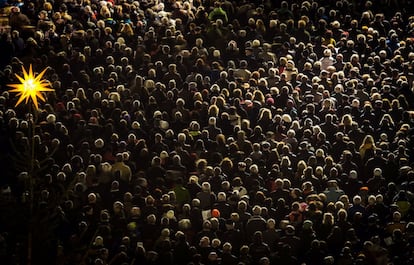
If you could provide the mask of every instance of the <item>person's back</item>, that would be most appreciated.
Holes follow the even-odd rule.
[[[289,192],[288,190],[283,188],[284,187],[278,187],[280,188],[276,188],[272,193],[271,191],[270,197],[274,200],[272,201],[276,202],[281,198],[288,202],[290,201],[290,197]]]
[[[374,151],[372,151],[372,157],[369,158],[364,165],[364,171],[366,180],[367,179],[371,178],[374,174],[373,174],[375,169],[378,168],[382,169],[387,167],[387,159],[382,156],[382,150],[378,148]]]
[[[285,236],[281,237],[280,242],[284,245],[288,245],[290,248],[291,255],[296,257],[298,256],[301,245],[301,241],[299,237],[295,235],[296,231],[296,230],[292,225],[288,225],[286,228],[285,232]]]
[[[339,189],[336,181],[334,180],[330,180],[332,181],[328,181],[328,186],[324,193],[326,196],[326,201],[327,203],[332,202],[334,203],[337,202],[340,197],[341,196],[345,194],[343,190]]]
[[[266,222],[263,217],[260,216],[261,211],[261,207],[256,205],[253,209],[253,214],[248,220],[246,224],[246,238],[251,241],[253,234],[257,231],[265,231],[266,229]]]
[[[208,130],[209,134],[211,140],[215,140],[217,136],[218,135],[222,133],[222,132],[221,128],[217,127],[216,124],[210,124],[206,127],[202,129]]]
[[[125,183],[129,183],[131,179],[132,175],[132,172],[130,167],[124,163],[122,156],[122,154],[118,154],[116,159],[118,160],[112,165],[112,169],[111,170],[113,174],[117,174],[115,173],[118,172],[120,180],[124,181]]]
[[[30,21],[26,14],[21,13],[20,8],[18,7],[14,7],[11,10],[11,12],[10,16],[9,23],[12,29],[12,30],[16,30],[20,31],[22,30],[24,26],[28,26],[30,25]]]
[[[0,58],[0,65],[2,68],[0,69],[3,69],[3,67],[10,63],[11,60],[15,49],[12,43],[9,39],[6,33],[4,33],[1,35],[0,46],[2,52]]]
[[[260,264],[259,260],[264,257],[268,257],[270,255],[270,251],[269,246],[265,243],[263,241],[262,232],[260,231],[256,231],[253,235],[252,240],[254,242],[249,245],[249,252],[252,257],[253,261],[253,264]]]
[[[229,242],[232,246],[234,250],[234,253],[239,253],[240,247],[243,245],[244,239],[242,231],[241,231],[235,227],[235,223],[230,219],[229,218],[226,222],[225,227],[226,225],[226,231],[224,231],[221,237],[221,238],[224,242]]]
[[[353,170],[349,173],[349,175],[347,181],[344,183],[343,188],[344,192],[350,197],[352,197],[358,194],[358,192],[362,186],[362,181],[358,180],[358,175],[357,171]]]
[[[379,192],[380,188],[384,186],[386,184],[385,179],[382,175],[382,170],[379,168],[375,168],[374,172],[374,176],[368,179],[366,184],[367,184],[368,187],[370,192],[374,193],[372,194],[376,194]]]
[[[235,265],[238,264],[238,258],[230,252],[224,252],[221,256],[221,264],[231,265]]]
[[[176,197],[176,201],[180,207],[186,203],[189,203],[191,199],[190,193],[187,188],[183,186],[183,182],[182,178],[178,178],[177,182],[173,190],[175,193]]]
[[[202,191],[198,192],[196,196],[196,197],[200,202],[200,208],[205,211],[206,210],[211,210],[212,205],[214,201],[214,198],[212,192],[211,194],[211,190],[210,183],[206,182],[205,181],[202,185]]]
[[[191,259],[191,255],[190,246],[188,242],[186,240],[184,233],[177,232],[176,234],[177,240],[173,249],[174,256],[174,260],[175,264],[187,264]]]
[[[213,209],[214,208],[220,211],[222,217],[225,218],[229,218],[231,214],[232,209],[230,205],[225,201],[221,201],[220,198],[220,193],[219,195],[219,201],[213,205]]]
[[[225,10],[221,7],[221,3],[220,3],[216,1],[214,5],[214,9],[210,12],[208,17],[210,21],[215,21],[219,19],[221,19],[225,25],[226,23],[227,25],[228,19],[227,14]]]
[[[281,4],[281,8],[279,9],[278,10],[279,19],[284,22],[285,22],[290,19],[293,18],[293,15],[289,8],[288,2],[287,1],[283,1]]]
[[[311,38],[311,36],[309,32],[304,28],[300,28],[295,34],[295,36],[297,40],[298,44],[300,42],[302,42],[306,44],[310,42]]]
[[[243,82],[247,82],[249,79],[251,75],[251,73],[248,69],[244,68],[239,68],[234,72],[234,76],[237,78],[241,78]],[[246,61],[246,65],[247,67],[247,63]]]
[[[326,114],[325,117],[325,122],[324,122],[320,125],[322,132],[324,132],[326,135],[327,140],[332,143],[333,142],[335,141],[335,135],[338,131],[338,125],[335,124],[333,120],[333,115],[331,114]]]
[[[324,57],[320,59],[321,65],[321,70],[327,70],[329,67],[334,65],[335,61],[333,57],[331,56],[324,56]]]
[[[343,158],[343,161],[339,162],[341,163],[337,163],[341,166],[342,169],[342,172],[348,174],[353,170],[359,171],[359,168],[357,164],[353,162],[353,155],[349,150],[345,150],[342,154]]]
[[[348,213],[349,218],[351,221],[353,217],[354,219],[354,215],[359,212],[360,213],[363,215],[365,212],[365,206],[364,208],[361,204],[361,198],[359,195],[355,195],[353,199],[353,205],[349,208]]]
[[[198,193],[197,192],[196,198],[200,200],[200,207],[203,209],[207,209],[211,208],[211,194],[208,192],[202,191]]]
[[[267,226],[268,228],[262,233],[263,237],[263,241],[267,244],[272,252],[276,250],[277,243],[280,239],[281,235],[280,234],[281,231],[275,228],[275,220],[273,219],[269,219],[267,222]]]

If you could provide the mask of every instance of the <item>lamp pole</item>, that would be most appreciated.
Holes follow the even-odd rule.
[[[35,182],[34,177],[35,169],[34,171],[35,163],[35,139],[36,129],[37,111],[35,107],[34,109],[31,102],[27,105],[29,105],[29,124],[32,126],[29,126],[29,130],[31,130],[30,137],[30,148],[29,171],[29,212],[28,229],[28,233],[27,264],[30,265],[32,264],[33,236],[34,201],[34,188]]]
[[[29,192],[29,209],[28,232],[27,264],[32,265],[33,249],[33,245],[34,201],[35,198],[34,193],[34,187],[36,183],[34,178],[35,172],[35,140],[38,105],[38,100],[46,102],[46,98],[42,93],[54,91],[54,89],[50,88],[50,82],[42,78],[48,68],[46,67],[43,71],[36,75],[35,74],[32,69],[32,65],[31,64],[28,71],[22,66],[23,77],[15,74],[17,80],[21,82],[17,84],[8,84],[9,87],[14,88],[10,92],[18,93],[19,98],[16,104],[16,107],[24,102],[28,107],[29,138],[30,149],[29,168],[28,172],[29,182],[28,186]]]

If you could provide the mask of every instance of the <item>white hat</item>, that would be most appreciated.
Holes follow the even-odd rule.
[[[158,116],[162,116],[162,115],[161,111],[158,110],[154,112],[153,117],[154,118]]]
[[[379,168],[375,168],[374,171],[374,176],[381,176],[382,174],[382,170]]]
[[[358,176],[357,171],[353,170],[351,170],[349,176],[351,179],[357,179]]]
[[[96,139],[94,143],[95,147],[100,149],[104,147],[104,143],[103,139],[99,138],[97,139]]]
[[[132,129],[139,129],[140,127],[140,123],[137,121],[132,122],[132,126],[131,124]]]

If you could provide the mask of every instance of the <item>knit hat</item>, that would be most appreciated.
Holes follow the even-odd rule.
[[[226,194],[223,192],[219,192],[217,196],[217,200],[220,201],[226,201]]]
[[[96,148],[100,149],[104,147],[104,143],[103,139],[99,138],[95,140],[94,144]]]
[[[175,214],[173,210],[169,210],[168,212],[167,210],[166,217],[169,219],[173,219],[175,216]]]
[[[211,212],[211,216],[217,218],[221,217],[220,216],[220,211],[217,209],[213,209]]]
[[[132,122],[132,126],[131,124],[132,129],[136,129],[135,130],[140,128],[140,123],[137,121]]]
[[[357,171],[353,170],[351,170],[349,176],[349,178],[353,179],[357,179],[358,175],[357,176]]]
[[[374,172],[374,176],[381,176],[382,174],[382,170],[379,168],[375,168],[373,174]]]
[[[266,103],[269,105],[273,105],[274,103],[274,99],[271,97],[270,97],[266,99]]]
[[[294,235],[295,233],[295,227],[291,225],[288,225],[286,228],[286,235]]]
[[[310,220],[305,220],[303,223],[303,228],[304,230],[308,230],[312,228],[313,224],[314,223]]]
[[[94,241],[94,245],[97,246],[101,246],[105,245],[103,243],[103,237],[99,236],[96,236],[95,240]]]

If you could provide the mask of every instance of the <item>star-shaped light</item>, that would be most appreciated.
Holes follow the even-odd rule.
[[[55,91],[49,87],[50,83],[46,80],[42,78],[45,73],[47,69],[46,67],[39,75],[35,76],[32,70],[32,66],[31,64],[27,73],[25,69],[22,65],[23,77],[16,74],[15,75],[21,83],[19,84],[10,84],[7,86],[15,88],[9,91],[17,93],[20,97],[17,102],[15,106],[17,106],[25,100],[25,104],[27,104],[30,98],[32,101],[37,111],[38,107],[38,99],[44,102],[47,101],[42,93],[44,92]]]

